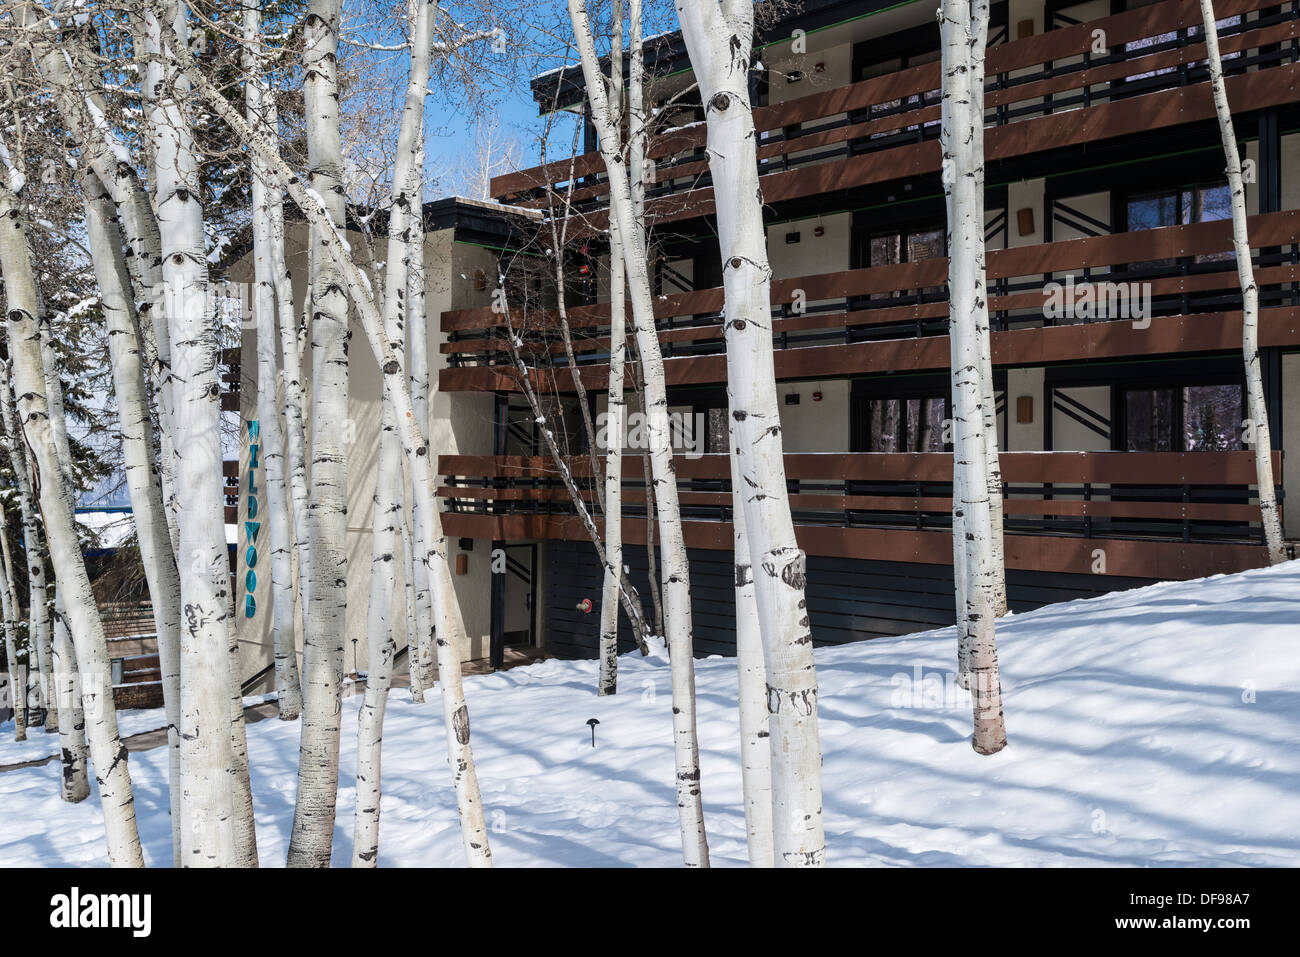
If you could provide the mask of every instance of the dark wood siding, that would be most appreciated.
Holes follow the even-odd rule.
[[[825,645],[914,632],[951,625],[956,620],[951,566],[810,556],[807,596],[816,644]],[[548,580],[546,614],[547,652],[560,657],[592,658],[596,656],[600,614],[601,570],[593,548],[589,543],[552,541],[547,546]],[[696,656],[734,653],[734,601],[731,553],[719,550],[691,549],[690,558]],[[1013,569],[1008,572],[1009,605],[1017,614],[1053,603],[1151,584],[1147,579],[1052,573]],[[640,590],[647,614],[654,613],[648,589],[645,548],[632,545],[624,554],[634,585]],[[591,598],[593,611],[585,615],[575,607],[584,598]],[[621,653],[635,649],[630,637],[619,640]],[[620,634],[627,635],[627,619],[620,613]]]

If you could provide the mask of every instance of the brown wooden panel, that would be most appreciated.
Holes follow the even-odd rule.
[[[1240,350],[1241,334],[1240,313],[1211,313],[1188,316],[1156,317],[1147,329],[1135,329],[1130,321],[1116,321],[1001,331],[991,335],[993,361],[999,365],[1031,365],[1091,358]],[[947,336],[930,337],[778,350],[774,356],[777,379],[830,377],[899,370],[945,369],[950,361]],[[519,391],[508,366],[446,368],[439,374],[439,387],[446,391]],[[726,356],[716,355],[665,359],[665,377],[669,385],[710,384],[726,382]],[[1267,346],[1300,345],[1300,310],[1288,307],[1260,310],[1260,344]],[[581,367],[581,377],[587,388],[603,388],[607,383],[608,365],[589,365]],[[558,382],[566,392],[573,389],[564,376]]]
[[[999,457],[1004,481],[1013,484],[1204,484],[1249,485],[1255,481],[1253,452],[1185,452],[1061,451],[1057,452],[1005,452]],[[783,456],[788,480],[841,479],[867,481],[951,481],[951,453],[796,453]],[[559,471],[549,456],[497,456],[443,455],[438,458],[438,474],[482,478],[559,478]],[[707,454],[696,457],[674,456],[674,467],[680,479],[728,479],[730,474],[727,455]],[[577,478],[590,478],[590,461],[585,455],[566,458],[571,473]],[[640,459],[624,458],[623,479],[640,479],[643,474]],[[1273,465],[1280,482],[1282,462],[1281,452],[1273,452]]]
[[[1104,30],[1110,48],[1201,23],[1199,4],[1190,0],[1168,1],[988,48],[986,71],[989,77],[1089,53],[1095,29]],[[940,63],[933,62],[754,110],[754,124],[760,132],[776,130],[936,90],[940,84]],[[987,93],[989,106],[1028,99],[1190,61],[1203,55],[1203,43],[1174,51],[1145,55],[1138,52],[1121,64],[1082,69],[1064,76]],[[492,196],[505,197],[550,183],[567,183],[571,168],[568,160],[494,178],[490,185]],[[706,129],[692,126],[653,139],[648,150],[653,158],[662,158],[705,144]],[[1293,24],[1283,24],[1221,40],[1221,52],[1232,52],[1286,39]],[[1225,18],[1265,8],[1271,0],[1219,0],[1215,15]],[[578,156],[574,167],[577,177],[604,171],[598,152]],[[895,123],[897,128],[925,121],[918,116],[935,108],[926,107],[873,122]],[[777,152],[796,151],[819,145],[803,137],[762,147]],[[683,169],[656,171],[657,182],[689,174]],[[600,185],[591,194],[605,191]]]
[[[1215,115],[1208,81],[985,130],[986,159],[996,160],[1210,119]],[[765,202],[776,202],[935,172],[940,167],[940,147],[936,140],[765,175],[759,180]],[[1227,78],[1226,85],[1229,101],[1234,104],[1249,103],[1253,109],[1281,105],[1299,100],[1300,63]],[[661,197],[647,203],[647,217],[657,225],[714,213],[711,187]],[[607,214],[597,210],[586,217],[584,233],[607,228]]]
[[[1107,576],[1181,580],[1266,566],[1268,557],[1263,546],[1043,536],[1006,535],[1004,542],[1007,568],[1092,575],[1098,549],[1105,554]],[[941,531],[926,531],[796,526],[796,536],[801,548],[813,555],[950,565],[952,553],[951,535]],[[449,536],[514,541],[536,539],[589,540],[577,518],[554,516],[484,516],[447,512],[443,517],[444,528]],[[729,551],[733,545],[731,523],[683,522],[687,547]],[[645,521],[624,518],[622,526],[624,544],[645,544]]]
[[[1084,268],[1099,268],[1138,261],[1216,253],[1233,249],[1230,219],[1091,237],[989,251],[986,261],[989,280],[1017,278]],[[791,303],[797,289],[811,302],[945,285],[947,277],[947,258],[934,259],[781,279],[771,282],[771,303]],[[1286,210],[1248,217],[1248,231],[1255,248],[1300,242],[1300,210]],[[724,306],[724,289],[718,287],[656,298],[655,313],[658,317],[716,313]],[[1190,276],[1171,276],[1152,280],[1152,295],[1231,288],[1238,284],[1234,270]],[[501,326],[503,317],[488,307],[442,312],[441,327],[447,332]],[[569,311],[568,322],[575,330],[609,323],[609,304],[578,306]],[[1030,308],[1043,303],[1042,293],[1033,291],[992,299],[991,307],[999,309]],[[1297,267],[1286,265],[1260,270],[1259,283],[1295,282]],[[558,314],[539,309],[529,314],[529,327],[558,328]],[[944,308],[942,304],[932,304],[922,309]]]

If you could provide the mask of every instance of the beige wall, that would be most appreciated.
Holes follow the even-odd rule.
[[[777,386],[784,448],[787,453],[833,452],[848,452],[850,443],[849,424],[849,380],[832,380],[779,383]],[[797,393],[800,397],[799,405],[787,405],[785,396]],[[819,390],[823,396],[822,401],[815,402],[812,395]]]
[[[447,338],[440,330],[440,315],[444,310],[488,304],[490,292],[473,289],[474,269],[496,270],[493,251],[453,240],[451,229],[429,234],[425,252],[430,379],[430,439],[434,454],[492,454],[492,395],[437,392],[438,373],[447,363],[439,347]],[[349,565],[344,657],[345,670],[353,670],[354,655],[364,666],[368,652],[365,622],[369,596],[374,485],[379,434],[381,375],[363,330],[353,316],[349,352],[349,413],[347,421],[331,425],[344,431],[348,458],[347,560]],[[237,627],[241,648],[241,668],[245,679],[272,662],[269,556],[264,529],[260,532],[255,617],[244,617],[247,534],[243,523],[248,507],[247,481],[249,460],[246,422],[257,417],[256,336],[252,328],[243,331],[241,407],[244,435],[241,439],[240,537],[237,558]],[[488,652],[490,575],[488,542],[479,542],[467,555],[467,575],[453,577],[468,637],[462,659],[485,657]],[[286,242],[296,302],[301,305],[305,288],[306,264],[302,227],[291,228]],[[391,619],[398,649],[406,647],[405,574],[399,565]],[[251,273],[251,255],[236,263],[227,273],[233,281],[242,280]],[[360,262],[367,263],[366,243],[355,233],[348,238]],[[450,561],[460,551],[456,538],[447,547]],[[311,431],[310,409],[305,411]]]

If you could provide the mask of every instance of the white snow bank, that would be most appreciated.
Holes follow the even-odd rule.
[[[969,699],[950,682],[955,643],[953,629],[818,650],[828,860],[832,864],[927,865],[1300,865],[1300,628],[1300,561],[1275,568],[1149,588],[1046,608],[1002,622],[1000,645],[1010,746],[996,757],[980,757],[971,750]],[[502,865],[673,865],[680,862],[673,779],[667,666],[663,659],[624,656],[617,697],[595,697],[596,662],[549,662],[465,681],[494,857]],[[463,860],[437,700],[416,706],[404,691],[394,693],[385,730],[380,860],[385,865],[461,865]],[[66,807],[57,798],[58,766],[0,774],[0,866],[105,863],[98,799]],[[734,659],[711,658],[696,663],[706,822],[714,864],[745,862],[736,728]],[[298,724],[268,720],[249,726],[260,851],[265,864],[283,863],[294,801]],[[159,750],[130,756],[139,817],[150,863],[170,862],[165,753]],[[334,864],[348,863],[351,843],[357,697],[346,699]],[[598,717],[596,749],[585,721]]]

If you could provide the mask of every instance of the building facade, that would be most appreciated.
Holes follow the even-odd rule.
[[[986,237],[1010,605],[1016,610],[1166,579],[1185,579],[1265,565],[1245,407],[1240,304],[1223,159],[1195,0],[1013,1],[993,4],[986,86]],[[809,554],[808,599],[815,640],[834,643],[939,626],[953,622],[945,212],[939,169],[939,39],[932,2],[804,0],[801,11],[758,36],[753,92],[771,266],[776,362],[791,504],[801,547]],[[563,656],[596,653],[602,568],[551,463],[506,344],[515,335],[490,297],[496,271],[526,270],[525,247],[544,253],[550,244],[536,222],[468,251],[455,228],[430,235],[430,352],[437,384],[433,429],[446,531],[469,564],[462,592],[475,657],[526,643]],[[655,308],[671,405],[693,429],[677,462],[699,653],[724,653],[733,645],[731,531],[721,279],[701,109],[680,39],[669,34],[646,51],[652,103],[665,129],[652,140],[647,212],[654,229]],[[1229,98],[1248,167],[1247,200],[1260,294],[1260,337],[1277,483],[1288,539],[1300,536],[1300,512],[1286,507],[1300,471],[1283,468],[1286,450],[1300,448],[1300,48],[1297,3],[1233,0],[1216,4]],[[545,209],[547,185],[573,200],[569,306],[576,362],[596,416],[604,409],[609,357],[604,171],[589,129],[585,154],[492,181],[501,209]],[[567,355],[542,322],[522,337],[531,375],[567,436],[580,482],[585,448]],[[377,378],[364,349],[354,348],[353,405],[375,436],[358,439],[352,519],[358,560],[368,565],[366,465],[377,433]],[[625,457],[625,559],[648,604],[644,476],[639,454]],[[541,107],[583,111],[582,75],[576,68],[536,77],[532,89]],[[348,630],[364,619],[365,575],[352,579]],[[509,283],[510,296],[529,294],[528,279]]]

